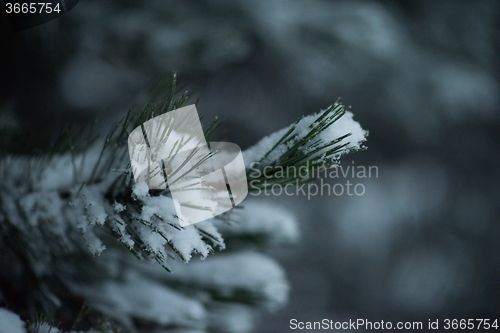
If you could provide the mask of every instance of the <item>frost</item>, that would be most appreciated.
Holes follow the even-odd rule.
[[[25,327],[25,323],[22,321],[18,315],[4,308],[0,308],[0,333],[26,333]]]
[[[98,193],[98,189],[95,187],[87,187],[82,190],[82,195],[86,212],[87,218],[91,225],[103,225],[106,219],[107,215],[105,211],[105,208],[102,203],[102,195]]]
[[[140,196],[143,206],[139,219],[150,222],[153,230],[151,234],[146,232],[145,229],[141,229],[140,235],[146,243],[151,245],[151,250],[163,253],[160,248],[168,241],[183,261],[188,261],[191,259],[191,253],[194,251],[204,257],[208,255],[212,248],[202,240],[202,238],[196,227],[191,225],[181,228],[178,225],[178,219],[175,218],[176,214],[173,199],[161,196],[157,197],[153,197],[142,195]],[[163,221],[173,221],[169,224]]]
[[[126,230],[126,224],[124,220],[119,216],[118,215],[114,215],[110,222],[112,230],[120,236],[119,240],[123,243],[130,249],[132,249],[135,243],[132,239],[130,235]]]
[[[145,220],[151,220],[155,216],[166,219],[173,219],[176,214],[176,212],[173,206],[173,202],[171,198],[163,196],[153,197],[147,196],[143,196],[140,200],[142,201],[143,205],[140,217]]]
[[[197,230],[194,226],[190,225],[191,226],[184,227],[185,229],[181,231],[176,231],[172,232],[172,243],[174,247],[178,250],[180,255],[186,260],[190,260],[192,251],[198,252],[202,257],[206,257],[209,253],[211,251],[211,247],[202,241],[201,237]]]
[[[108,137],[101,144],[87,147],[82,151],[25,158],[8,156],[0,157],[0,227],[7,235],[14,234],[17,242],[3,242],[9,237],[2,237],[0,246],[12,246],[19,257],[19,271],[28,270],[41,283],[30,287],[31,294],[40,295],[45,308],[64,306],[67,299],[62,299],[50,282],[59,281],[92,308],[111,317],[133,332],[137,322],[151,324],[155,331],[168,330],[174,332],[203,332],[207,331],[245,333],[253,329],[255,320],[262,310],[273,311],[285,305],[288,299],[289,287],[284,270],[270,257],[247,249],[272,245],[292,244],[298,240],[299,232],[295,217],[284,209],[263,201],[245,201],[243,210],[233,210],[210,220],[183,226],[184,217],[176,211],[177,201],[172,199],[168,189],[149,190],[135,185],[127,153],[127,145],[118,138]],[[294,125],[269,136],[245,152],[247,164],[261,159],[291,129],[292,137],[269,154],[267,162],[278,158],[298,142],[300,146],[298,151],[307,157],[323,157],[324,151],[316,150],[350,132],[349,143],[334,153],[340,156],[359,147],[366,134],[348,111],[339,119],[332,117],[342,113],[327,113],[331,109],[303,118]],[[7,333],[25,333],[24,323],[14,314],[0,308],[0,332],[7,325],[18,325]],[[226,249],[225,237],[232,248],[236,242],[239,252],[219,253],[209,260],[197,260],[186,265],[195,255],[204,259],[216,249]],[[39,323],[32,331],[40,333],[50,330],[50,324]],[[309,134],[319,123],[327,124],[315,132],[314,140],[308,140]],[[128,129],[124,127],[116,132],[124,133],[125,140]],[[231,177],[233,169],[228,167],[226,176]]]
[[[146,189],[136,186],[130,176],[130,170],[122,167],[128,163],[127,144],[120,145],[108,137],[105,141],[106,149],[96,145],[89,146],[83,153],[75,154],[70,153],[32,159],[5,157],[0,165],[0,171],[6,180],[2,187],[0,204],[3,213],[1,218],[22,231],[26,242],[32,246],[31,251],[46,255],[45,260],[50,261],[51,252],[72,251],[81,248],[82,241],[93,255],[100,255],[109,245],[103,238],[106,233],[114,233],[116,239],[141,258],[152,257],[168,270],[167,260],[177,257],[186,262],[192,259],[194,253],[205,259],[216,248],[225,249],[223,237],[211,221],[183,227],[184,216],[178,214],[175,208],[179,203],[164,194],[151,193]],[[221,226],[221,230],[230,238],[259,237],[271,244],[294,243],[298,234],[294,218],[284,211],[270,206],[248,203],[253,215],[236,212],[230,213],[231,226]],[[299,122],[265,138],[244,153],[246,164],[259,160],[293,127],[291,140],[280,145],[268,155],[264,162],[276,160],[293,145],[301,140],[317,126],[317,120],[331,110],[344,111],[342,104],[336,104],[331,108],[303,118]],[[348,144],[335,154],[341,155],[361,145],[366,133],[352,117],[352,113],[347,112],[333,123],[319,131],[313,142],[305,141],[299,150],[306,154],[319,145],[323,146],[350,132]],[[309,157],[321,157],[324,151],[316,151]],[[118,168],[122,172],[109,172],[115,163]],[[40,243],[31,241],[40,238],[48,240]]]
[[[221,250],[225,249],[225,245],[224,240],[222,236],[219,232],[217,228],[210,222],[206,221],[202,221],[202,222],[197,223],[195,227],[201,232],[201,234],[209,238],[211,242],[212,242],[214,246],[218,246]]]
[[[246,168],[250,168],[254,162],[258,162],[264,154],[272,149],[287,132],[296,126],[291,135],[295,136],[295,139],[286,144],[282,143],[271,152],[262,162],[265,165],[277,160],[294,144],[305,137],[311,130],[315,121],[325,113],[329,109],[325,109],[315,114],[304,117],[295,125],[293,124],[262,139],[256,144],[243,152]],[[345,135],[351,133],[348,137],[343,139],[340,143],[346,143],[339,154],[339,157],[353,150],[360,149],[362,144],[367,136],[367,132],[361,128],[360,124],[353,119],[353,115],[350,111],[346,111],[344,115],[319,134],[315,140],[319,140],[323,146]],[[305,152],[312,150],[312,142],[308,141],[301,149]],[[321,155],[324,151],[315,153],[315,157]],[[338,107],[342,105],[336,104],[331,107]]]
[[[100,255],[106,248],[106,247],[98,237],[91,231],[88,231],[83,234],[83,237],[88,247],[90,252],[94,255]]]
[[[149,196],[148,191],[149,190],[138,186],[134,184],[132,188],[132,196],[138,199],[142,199]]]
[[[346,111],[345,115],[338,120],[330,126],[327,130],[320,134],[320,138],[325,142],[330,142],[343,135],[348,133],[352,134],[346,139],[349,143],[345,149],[359,148],[361,143],[365,141],[366,133],[362,128],[358,122],[353,119],[353,113],[349,111]],[[322,114],[320,113],[307,117],[317,117]]]
[[[123,205],[117,202],[115,202],[113,206],[114,210],[118,213],[122,212],[126,210],[126,206]]]

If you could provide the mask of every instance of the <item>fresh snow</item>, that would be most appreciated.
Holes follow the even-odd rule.
[[[151,196],[148,190],[133,185],[131,199],[104,197],[109,186],[119,174],[105,171],[98,178],[81,185],[89,179],[100,152],[94,145],[85,156],[58,155],[48,158],[2,157],[0,171],[3,181],[0,185],[0,222],[18,229],[27,249],[38,255],[33,267],[46,267],[46,273],[50,270],[55,255],[78,250],[85,244],[93,255],[99,255],[109,246],[101,257],[93,259],[100,268],[105,267],[109,275],[96,284],[83,285],[70,278],[65,282],[94,308],[110,315],[127,326],[132,327],[134,319],[146,320],[170,327],[180,326],[197,331],[208,329],[224,332],[223,326],[242,333],[249,331],[253,326],[257,308],[275,310],[287,303],[289,289],[285,273],[278,263],[266,255],[250,251],[217,254],[207,261],[196,260],[188,265],[170,258],[180,257],[182,261],[190,261],[195,253],[204,259],[216,248],[225,249],[224,237],[231,239],[254,237],[265,240],[260,245],[279,245],[297,242],[299,234],[297,221],[292,214],[270,202],[246,200],[241,206],[246,209],[230,211],[226,222],[214,219],[182,227],[175,208],[176,202],[167,196]],[[352,113],[348,112],[317,137],[324,145],[350,132],[349,145],[344,149],[358,148],[367,134],[352,117]],[[265,138],[244,153],[247,168],[253,162],[258,160],[288,131],[288,127]],[[0,308],[0,332],[11,333],[25,333],[24,323],[16,314]],[[116,234],[116,239],[130,249],[144,251],[137,254],[145,260],[139,261],[126,251],[122,251],[112,242],[103,242],[109,229]],[[294,132],[300,139],[310,130],[310,126],[321,113],[302,118]],[[168,285],[190,285],[190,296],[185,296],[178,290],[172,290]],[[290,147],[283,145],[275,150],[268,159],[277,158]],[[168,273],[161,265],[151,264],[155,258],[165,267],[171,267],[174,273]],[[219,327],[206,327],[212,320],[226,323]],[[69,269],[74,269],[71,262],[57,263]],[[47,324],[42,324],[40,333],[50,328]],[[45,270],[33,269],[41,276]],[[227,304],[221,304],[219,299],[227,299]],[[300,149],[308,150],[308,143]]]
[[[18,315],[4,308],[0,308],[0,333],[26,333],[25,327],[25,323],[22,321]]]
[[[345,153],[352,149],[359,148],[361,144],[365,139],[367,132],[361,128],[360,124],[354,120],[352,112],[347,111],[344,115],[316,137],[321,140],[322,144],[327,144],[336,139],[349,133],[352,134],[340,143],[348,142],[347,146],[343,148],[343,152]],[[277,142],[291,129],[293,124],[262,139],[255,145],[244,151],[243,155],[245,162],[245,167],[250,168],[253,162],[258,162],[263,155],[274,147]],[[298,135],[297,140],[304,137],[310,130],[310,125],[327,110],[323,110],[318,113],[304,117],[299,121],[292,135]],[[288,146],[283,143],[279,146],[262,162],[264,165],[279,158],[282,154],[286,152],[294,142],[290,142]],[[304,149],[308,148],[307,144]]]
[[[217,226],[219,230],[226,238],[231,237],[235,237],[256,236],[264,239],[264,241],[270,244],[292,244],[298,242],[299,234],[298,224],[295,216],[286,209],[275,204],[274,202],[266,200],[254,200],[248,199],[242,205],[245,210],[236,210],[232,212],[231,220],[236,222],[222,224]]]
[[[193,262],[188,265],[174,265],[174,275],[166,277],[183,283],[188,283],[194,286],[211,290],[221,296],[226,297],[236,296],[238,292],[244,291],[250,295],[248,301],[257,303],[261,306],[269,310],[274,310],[286,304],[288,297],[289,285],[287,281],[285,272],[278,263],[269,257],[259,253],[248,251],[228,254],[219,254],[210,258],[210,260]]]
[[[206,314],[205,310],[199,301],[183,295],[136,272],[126,271],[123,281],[107,281],[99,285],[73,285],[72,289],[83,296],[92,307],[108,314],[115,319],[129,327],[133,327],[132,322],[133,318],[150,321],[162,325],[195,326],[201,326],[204,321]]]

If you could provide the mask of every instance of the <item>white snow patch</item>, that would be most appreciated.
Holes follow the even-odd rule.
[[[132,327],[132,318],[136,318],[153,322],[163,325],[187,325],[192,326],[197,323],[201,325],[206,316],[204,307],[197,301],[181,294],[161,284],[143,277],[135,272],[130,271],[125,274],[125,281],[108,281],[98,286],[93,285],[91,286],[73,285],[75,291],[84,296],[91,306]]]
[[[87,187],[83,188],[81,193],[86,211],[86,216],[88,220],[92,226],[97,225],[101,225],[101,226],[105,223],[107,215],[105,208],[102,203],[103,201],[103,196],[99,193],[99,189],[95,187]]]
[[[320,139],[323,146],[348,133],[352,134],[340,143],[348,142],[347,146],[343,148],[341,154],[353,148],[359,148],[361,143],[364,141],[367,132],[361,128],[360,124],[353,119],[353,114],[347,111],[343,116],[318,135],[316,139]],[[287,127],[261,139],[257,144],[244,151],[243,155],[245,162],[245,167],[250,168],[253,163],[259,161],[263,154],[271,150],[280,139],[291,129],[293,125]],[[316,119],[317,119],[327,110],[322,110],[321,112],[302,118],[298,123],[292,135],[297,135],[297,140],[304,138],[306,134],[310,132],[310,127]],[[288,145],[282,144],[274,149],[263,162],[264,165],[277,159],[291,147],[296,141],[292,141]],[[304,150],[308,150],[308,144],[305,144]],[[323,152],[319,152],[315,155],[319,155]]]
[[[117,202],[115,202],[113,206],[113,209],[118,213],[122,212],[126,210],[126,206],[121,204]]]
[[[230,297],[234,293],[243,290],[253,295],[252,299],[258,299],[260,304],[265,308],[269,310],[275,310],[286,304],[288,297],[289,287],[284,270],[278,263],[268,256],[253,252],[238,252],[240,253],[222,254],[210,258],[210,260],[193,262],[188,265],[177,265],[174,269],[175,273],[172,279],[178,279],[184,283],[190,283],[214,290],[216,292],[226,297]]]
[[[36,328],[36,333],[60,333],[59,329],[45,322],[38,325],[38,324],[31,326]]]
[[[271,202],[267,201],[248,200],[243,203],[244,210],[234,210],[232,218],[236,223],[218,225],[219,231],[225,235],[231,236],[258,235],[266,237],[268,242],[275,244],[286,244],[295,243],[299,237],[298,223],[294,215],[287,210]]]
[[[18,315],[4,308],[0,308],[0,333],[26,333],[25,324]]]

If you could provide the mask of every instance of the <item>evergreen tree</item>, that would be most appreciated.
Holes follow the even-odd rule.
[[[250,197],[233,210],[203,222],[181,227],[168,190],[144,190],[134,185],[127,146],[128,133],[146,121],[166,112],[180,108],[188,99],[187,93],[177,94],[175,74],[167,94],[154,97],[140,110],[132,111],[100,141],[91,128],[83,130],[66,130],[46,152],[30,156],[3,154],[0,161],[0,255],[0,301],[0,332],[115,332],[119,331],[164,332],[248,332],[253,329],[255,320],[260,313],[275,311],[286,304],[289,287],[284,270],[270,257],[262,251],[269,247],[290,245],[297,241],[299,234],[294,216],[269,202]],[[359,125],[343,104],[337,102],[318,113],[301,118],[291,125],[265,138],[243,153],[250,192],[264,190],[272,186],[302,185],[315,180],[319,170],[335,167],[343,155],[360,150],[367,134]],[[208,139],[216,136],[219,123],[217,118],[204,131]],[[192,260],[194,255],[204,259],[217,250],[225,250],[204,261]],[[291,171],[298,168],[308,171],[299,173]]]

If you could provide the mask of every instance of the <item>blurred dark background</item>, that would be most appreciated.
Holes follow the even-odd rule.
[[[370,132],[367,151],[357,153],[342,161],[344,165],[378,166],[378,178],[352,180],[364,184],[367,192],[363,196],[269,197],[298,215],[303,239],[296,248],[270,250],[286,268],[292,285],[290,305],[273,316],[264,317],[259,332],[288,332],[290,318],[302,321],[364,319],[379,321],[478,318],[498,318],[500,311],[500,248],[499,243],[500,129],[500,1],[342,1],[308,0],[102,1],[82,0],[69,14],[50,22],[14,35],[2,15],[0,63],[0,115],[1,143],[14,153],[27,153],[45,148],[64,123],[81,126],[98,116],[98,130],[104,131],[134,106],[155,82],[177,70],[181,85],[191,92],[193,102],[199,98],[198,109],[208,119],[218,116],[224,119],[227,138],[245,148],[269,134],[290,124],[300,116],[321,110],[340,97],[345,104],[351,105],[357,121]],[[23,140],[16,139],[16,132],[23,134]]]

